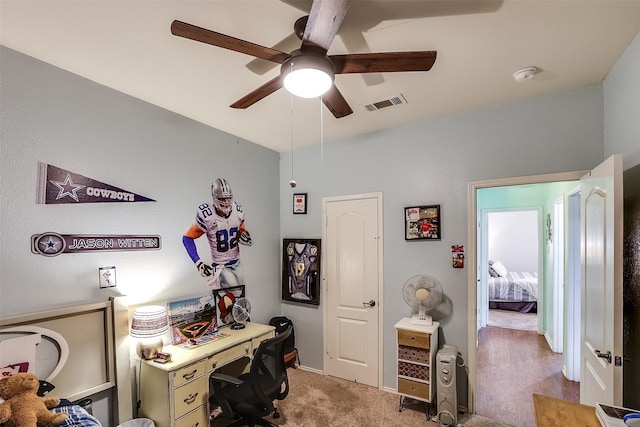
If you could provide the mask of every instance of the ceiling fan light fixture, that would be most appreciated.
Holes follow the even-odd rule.
[[[289,92],[296,96],[306,98],[314,98],[322,95],[330,89],[333,83],[334,77],[333,64],[325,57],[310,55],[301,55],[299,56],[294,56],[283,63],[281,71],[283,78],[283,85]]]

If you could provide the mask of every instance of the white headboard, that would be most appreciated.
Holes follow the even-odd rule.
[[[50,378],[55,387],[50,395],[73,400],[80,399],[116,387],[114,337],[113,300],[69,307],[42,312],[16,316],[0,319],[0,340],[33,334],[41,335],[41,342],[38,346],[35,365],[37,366],[35,373],[42,379]],[[55,340],[61,338],[67,346],[55,344]],[[50,370],[43,373],[39,369]]]

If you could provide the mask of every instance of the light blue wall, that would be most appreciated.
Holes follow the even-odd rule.
[[[458,345],[465,357],[467,353],[467,269],[452,269],[451,264],[451,244],[467,245],[467,182],[485,179],[587,169],[602,162],[603,106],[601,85],[581,89],[493,107],[324,144],[324,150],[318,147],[296,150],[294,155],[295,177],[298,183],[297,191],[309,193],[309,215],[291,215],[291,190],[287,184],[291,174],[291,153],[283,153],[280,167],[281,223],[282,237],[321,237],[321,197],[326,196],[382,191],[384,195],[384,324],[384,386],[395,387],[395,338],[393,326],[400,318],[411,314],[401,295],[402,284],[414,274],[429,273],[438,278],[452,304],[452,315],[441,319],[444,341]],[[323,370],[322,307],[314,308],[284,303],[283,312],[294,319],[303,365]],[[405,242],[403,236],[403,207],[418,204],[441,204],[443,232],[441,242]],[[385,114],[381,111],[369,114]]]
[[[640,33],[639,33],[613,68],[604,82],[604,146],[605,158],[613,154],[624,154],[624,170],[640,163],[640,77]]]
[[[211,201],[210,184],[216,176],[228,177],[237,200],[245,207],[248,227],[255,241],[254,246],[242,249],[248,296],[256,301],[252,318],[265,322],[280,311],[280,299],[276,291],[279,281],[279,159],[277,153],[120,93],[6,48],[0,49],[1,131],[1,158],[0,315],[5,316],[104,299],[116,291],[128,295],[132,303],[178,298],[211,292],[182,247],[181,237],[194,221],[198,204]],[[158,202],[126,204],[36,205],[36,175],[39,160],[151,198]],[[56,232],[64,234],[159,234],[162,240],[162,249],[157,251],[66,254],[50,257],[31,254],[30,235],[44,232]],[[98,267],[116,265],[118,290],[100,290],[98,283]],[[200,238],[198,247],[201,257],[207,260],[211,257],[205,239]]]

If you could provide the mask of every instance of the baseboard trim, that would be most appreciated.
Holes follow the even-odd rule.
[[[299,369],[315,373],[322,375],[325,375],[324,371],[309,367],[303,365],[299,365],[298,368]]]

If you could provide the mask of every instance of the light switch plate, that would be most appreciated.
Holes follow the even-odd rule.
[[[105,288],[116,287],[116,266],[110,266],[108,267],[99,267],[99,280],[100,288]]]

